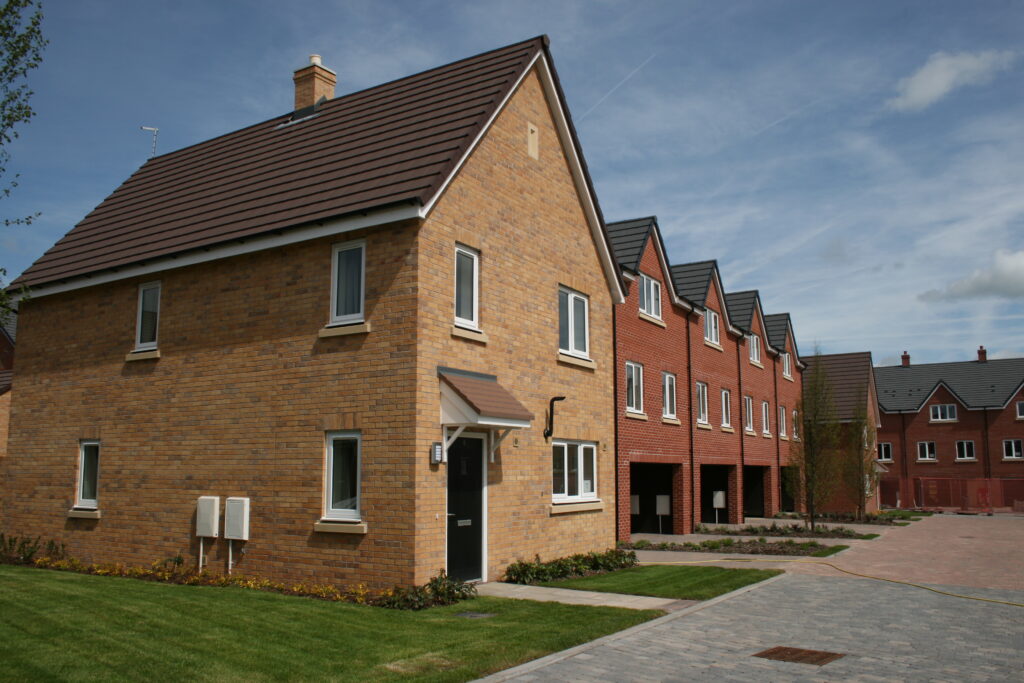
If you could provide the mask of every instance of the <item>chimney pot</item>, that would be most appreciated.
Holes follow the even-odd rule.
[[[905,350],[902,354],[901,358],[903,367],[910,367],[910,357],[909,353]]]
[[[978,362],[987,362],[987,351],[983,345],[980,345],[977,353],[978,355]]]
[[[321,56],[316,54],[309,55],[310,64],[295,71],[293,77],[295,88],[295,110],[297,111],[314,105],[323,98],[333,99],[336,80],[336,73],[323,65]]]

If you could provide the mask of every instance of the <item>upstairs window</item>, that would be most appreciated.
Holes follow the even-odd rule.
[[[957,420],[957,406],[954,404],[942,404],[940,405],[934,405],[930,406],[930,421],[935,422],[953,421]]]
[[[752,397],[748,396],[744,396],[744,429],[749,432],[754,432],[754,418]]]
[[[98,509],[98,465],[100,442],[93,440],[82,440],[80,444],[78,481],[75,507],[93,509]]]
[[[1003,458],[1009,460],[1024,459],[1024,452],[1022,452],[1022,440],[1017,439],[1015,440],[1004,440],[1003,445],[1004,453]]]
[[[770,435],[770,404],[766,401],[762,401],[762,433],[765,435]]]
[[[878,443],[877,450],[877,459],[882,462],[892,462],[892,444],[888,442]]]
[[[590,500],[595,500],[597,496],[597,488],[596,445],[592,443],[568,441],[554,441],[552,447],[553,478],[552,483],[552,502],[568,502]]]
[[[331,519],[360,520],[360,476],[361,440],[359,432],[331,432],[327,434],[326,473],[326,494],[325,517]]]
[[[719,344],[719,316],[717,312],[707,309],[704,315],[704,336],[705,340],[714,344]]]
[[[559,291],[559,350],[565,353],[584,358],[588,356],[589,339],[588,324],[588,299],[583,295],[567,288],[561,287]]]
[[[330,325],[338,325],[364,322],[365,246],[365,241],[355,241],[334,245],[333,252],[331,310]]]
[[[971,440],[956,441],[956,460],[975,460],[974,442]]]
[[[665,372],[663,375],[663,417],[672,418],[676,418],[676,378],[674,374]]]
[[[709,424],[707,384],[700,382],[696,382],[697,414],[697,422],[701,424]]]
[[[157,340],[161,286],[160,281],[139,285],[136,337],[135,346],[136,351],[152,350],[157,348]]]
[[[760,337],[754,333],[748,336],[750,362],[760,363],[761,359],[761,348]]]
[[[786,408],[783,406],[779,406],[778,411],[778,423],[779,435],[783,437],[787,436],[786,423]]]
[[[721,425],[723,427],[731,427],[731,394],[729,390],[723,389],[721,393],[722,416]]]
[[[455,325],[478,329],[479,261],[479,255],[476,251],[461,245],[457,245],[455,251],[455,293],[454,297],[455,319]]]
[[[782,354],[783,368],[783,373],[784,377],[791,378],[792,376],[791,357],[790,353],[786,352]]]
[[[918,461],[933,461],[937,459],[936,452],[935,442],[917,442],[918,452]]]
[[[640,276],[640,311],[645,314],[660,319],[661,317],[660,282],[642,274]]]
[[[627,411],[637,413],[643,413],[643,366],[637,363],[626,362],[626,407]]]
[[[1016,415],[1017,419],[1024,419],[1024,401],[1020,401],[1016,403]]]

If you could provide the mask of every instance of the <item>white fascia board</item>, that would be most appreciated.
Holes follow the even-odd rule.
[[[29,289],[29,297],[36,298],[179,268],[334,235],[392,222],[418,218],[420,213],[416,205],[411,204],[407,206],[383,209],[362,214],[323,221],[275,234],[233,239],[230,243],[197,249],[180,254],[148,259],[143,263],[110,269],[93,274],[75,277],[65,282],[58,282]]]
[[[477,423],[482,426],[486,426],[508,428],[529,428],[531,425],[531,421],[492,417],[481,416]]]

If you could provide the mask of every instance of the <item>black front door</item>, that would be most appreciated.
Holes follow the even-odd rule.
[[[457,439],[448,450],[448,506],[447,563],[449,576],[463,580],[482,579],[483,531],[483,439],[461,437]]]

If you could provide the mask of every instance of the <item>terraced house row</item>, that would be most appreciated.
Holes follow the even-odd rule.
[[[334,98],[337,75],[316,58],[294,73],[295,107],[264,122],[149,160],[15,281],[33,294],[20,303],[16,368],[0,397],[10,402],[8,449],[0,461],[0,527],[7,533],[60,539],[79,560],[146,564],[178,555],[214,571],[239,571],[280,579],[382,585],[423,583],[442,569],[467,580],[495,578],[514,560],[604,549],[634,530],[687,532],[695,522],[774,513],[785,505],[779,476],[795,440],[802,365],[788,314],[765,315],[757,291],[726,293],[716,262],[670,265],[655,218],[605,223],[544,36],[361,91]]]

